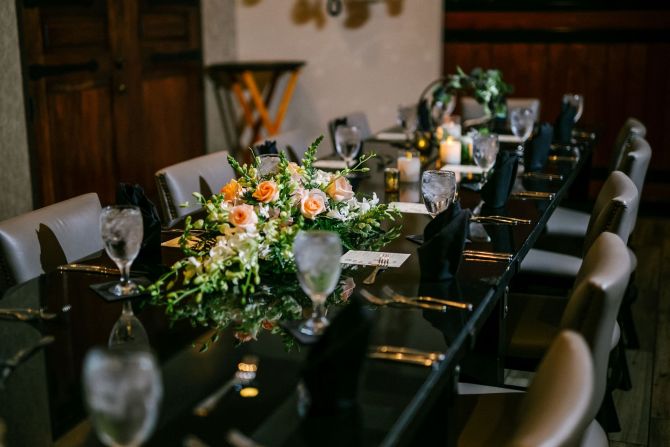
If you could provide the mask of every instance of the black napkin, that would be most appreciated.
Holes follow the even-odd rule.
[[[553,139],[553,127],[551,124],[544,122],[539,127],[537,134],[528,142],[524,152],[525,158],[525,168],[527,172],[541,171],[546,165],[551,147],[551,143]]]
[[[314,415],[319,414],[333,414],[354,407],[356,402],[359,375],[367,352],[367,342],[371,327],[371,314],[361,305],[361,298],[355,294],[348,305],[338,314],[321,338],[314,346],[308,354],[302,373],[303,381],[310,395],[311,404],[309,412]]]
[[[562,105],[561,111],[558,116],[555,123],[554,136],[556,142],[560,144],[570,144],[572,133],[574,126],[574,121],[577,111],[576,107],[565,101]]]
[[[500,151],[497,156],[493,171],[488,180],[481,190],[481,197],[485,203],[486,207],[495,209],[504,207],[513,188],[516,177],[518,165],[518,154],[507,151]]]
[[[422,131],[432,131],[432,126],[430,109],[427,99],[422,99],[419,103],[417,107],[417,130]]]
[[[155,264],[159,263],[161,258],[161,224],[158,211],[155,205],[146,195],[142,187],[138,185],[133,185],[125,183],[119,183],[117,188],[116,197],[117,204],[137,206],[141,211],[143,222],[143,239],[141,248],[137,258],[138,263]]]
[[[448,210],[440,214],[430,221],[424,230],[424,243],[417,249],[421,274],[421,281],[443,281],[453,278],[457,271],[465,244],[471,214],[469,209],[463,210],[456,201]]]
[[[254,148],[257,155],[275,155],[279,153],[277,148],[276,141],[271,140],[267,140],[262,143],[258,145]]]
[[[464,310],[452,308],[448,307],[446,312],[437,312],[426,310],[423,311],[423,317],[442,333],[445,339],[447,345],[451,345],[460,334],[463,328],[471,316],[471,312]],[[457,278],[452,280],[440,282],[431,282],[421,281],[419,285],[418,295],[423,296],[429,296],[435,298],[456,301],[468,301],[462,299],[463,295],[460,289]]]

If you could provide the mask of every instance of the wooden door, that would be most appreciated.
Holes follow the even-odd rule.
[[[157,169],[204,153],[203,96],[200,44],[199,1],[193,0],[23,0],[21,11],[23,21],[22,40],[25,58],[24,74],[28,87],[29,129],[33,146],[33,175],[41,206],[94,190],[99,194],[103,203],[114,203],[116,182],[123,181],[141,184],[152,198],[156,198],[153,174]]]

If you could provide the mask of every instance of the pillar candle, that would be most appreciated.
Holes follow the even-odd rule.
[[[440,143],[440,158],[443,163],[450,164],[461,164],[461,145],[460,141],[449,136],[446,140]]]
[[[410,152],[407,152],[404,156],[399,157],[397,161],[397,166],[399,171],[400,177],[400,182],[409,183],[418,182],[420,177],[420,169],[421,169],[419,157],[414,155]]]

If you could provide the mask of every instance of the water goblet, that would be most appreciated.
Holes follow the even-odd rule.
[[[495,163],[496,158],[499,150],[498,136],[494,134],[486,135],[477,134],[473,139],[473,157],[475,164],[483,170],[480,183],[480,189],[486,182],[488,173]]]
[[[360,150],[362,139],[360,134],[360,130],[355,126],[347,126],[341,125],[336,128],[335,135],[336,150],[340,156],[345,162],[349,168]]]
[[[329,324],[325,314],[325,300],[335,289],[339,281],[341,270],[340,259],[342,255],[342,247],[340,239],[337,233],[325,231],[300,231],[295,239],[293,246],[293,253],[297,269],[297,275],[302,289],[309,296],[313,303],[313,311],[311,317],[300,326],[299,330],[303,333],[309,335],[321,335]]]
[[[398,109],[398,116],[397,114],[398,123],[403,129],[405,134],[405,138],[407,142],[411,141],[418,127],[418,116],[417,107],[414,105],[410,106],[399,106]]]
[[[447,210],[451,203],[456,199],[457,185],[455,173],[451,171],[433,170],[427,170],[422,174],[421,185],[421,190],[425,206],[433,219],[439,214]]]
[[[520,156],[523,155],[524,147],[525,143],[532,133],[535,119],[534,116],[534,112],[528,108],[515,108],[510,111],[510,126],[513,134],[521,140],[521,142],[517,149]]]
[[[100,440],[104,445],[124,447],[135,447],[146,441],[156,425],[163,390],[159,368],[155,359],[151,353],[144,351],[112,351],[93,348],[86,356],[83,368],[83,382],[85,401],[93,425]]]
[[[568,93],[563,96],[563,102],[571,105],[576,108],[576,113],[574,119],[574,123],[577,123],[582,115],[584,106],[584,99],[583,95],[579,94]]]
[[[100,217],[100,230],[106,253],[115,262],[121,273],[121,281],[110,288],[109,292],[117,296],[129,296],[135,294],[138,290],[138,286],[130,278],[130,268],[140,249],[143,236],[143,223],[140,209],[136,206],[124,205],[116,205],[103,208]]]

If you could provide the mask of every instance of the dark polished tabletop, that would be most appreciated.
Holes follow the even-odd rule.
[[[556,192],[552,200],[510,200],[504,212],[511,216],[532,219],[532,225],[486,225],[492,242],[467,244],[470,249],[514,253],[511,262],[493,263],[462,261],[455,280],[441,284],[421,284],[416,245],[403,236],[422,233],[429,215],[403,214],[403,235],[383,250],[412,254],[400,268],[386,270],[369,290],[376,293],[385,284],[408,296],[417,296],[420,287],[435,296],[473,303],[472,312],[450,309],[445,312],[393,307],[376,308],[370,344],[403,346],[446,353],[444,361],[431,368],[368,360],[361,374],[357,411],[323,418],[299,416],[297,386],[308,346],[287,351],[280,336],[262,332],[257,340],[238,345],[229,329],[203,354],[193,347],[194,342],[205,341],[211,334],[207,328],[192,327],[186,320],[171,325],[162,309],[137,301],[133,304],[161,364],[165,391],[158,426],[148,445],[182,445],[185,437],[191,433],[210,445],[227,445],[226,434],[233,428],[263,445],[409,445],[460,375],[495,384],[503,375],[499,346],[501,326],[495,320],[504,320],[504,292],[524,256],[540,235],[549,216],[565,194],[591,151],[586,144],[577,162],[555,161],[545,171],[564,175],[563,181],[533,180],[524,184],[527,189]],[[53,272],[12,288],[0,299],[0,307],[42,307],[55,311],[70,303],[72,309],[56,321],[30,323],[0,320],[0,358],[6,358],[48,333],[57,341],[19,367],[0,391],[0,417],[7,422],[9,445],[99,445],[86,417],[82,402],[81,371],[84,355],[93,346],[105,346],[111,329],[121,312],[121,303],[107,303],[87,287],[111,279],[107,276],[78,272]],[[244,398],[234,391],[227,394],[214,412],[205,418],[192,415],[193,406],[232,377],[242,356],[251,352],[260,358],[257,386],[260,392],[256,398]],[[361,181],[360,192],[375,192],[385,201],[419,201],[419,184],[401,185],[400,194],[384,195],[383,181],[384,161],[396,160],[397,149],[381,142],[371,142],[364,147],[381,155],[369,163],[372,173]],[[474,208],[479,201],[479,194],[461,187],[459,195],[463,208]],[[358,285],[371,270],[365,267],[351,274]],[[163,258],[168,260],[179,255],[173,249],[163,248]]]

